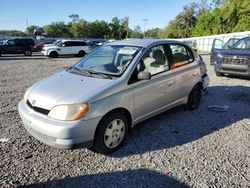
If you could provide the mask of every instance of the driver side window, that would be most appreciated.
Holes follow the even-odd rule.
[[[170,66],[165,48],[165,46],[163,45],[157,45],[146,52],[140,60],[135,69],[130,79],[129,84],[135,83],[135,82],[139,81],[137,77],[139,72],[143,71],[150,72],[151,74],[151,76],[153,76],[162,72],[164,72],[170,69]]]
[[[142,71],[150,72],[152,76],[165,71],[168,70],[169,70],[169,64],[167,56],[165,51],[165,47],[163,45],[159,45],[152,48],[147,52],[145,53],[140,62],[138,65],[139,67],[143,67],[144,70]]]
[[[14,46],[15,45],[15,41],[14,40],[10,40],[6,43],[10,46]]]

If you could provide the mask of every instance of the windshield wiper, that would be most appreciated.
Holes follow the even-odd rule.
[[[79,73],[83,74],[87,76],[91,76],[92,73],[88,71],[86,71],[77,67],[73,66],[71,67],[69,67],[68,70],[75,71],[78,73]]]
[[[99,75],[103,77],[104,78],[109,79],[113,79],[113,77],[107,74],[95,71],[88,69],[82,69],[82,71],[85,71],[91,74]]]

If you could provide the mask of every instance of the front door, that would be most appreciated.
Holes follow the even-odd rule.
[[[146,52],[142,58],[139,62],[136,68],[135,72],[145,71],[150,72],[152,76],[150,80],[138,80],[133,83],[134,103],[134,118],[135,122],[142,120],[163,110],[168,106],[174,101],[175,76],[170,69],[169,62],[164,45],[157,45]]]

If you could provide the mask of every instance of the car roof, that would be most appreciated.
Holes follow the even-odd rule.
[[[175,40],[167,39],[169,40],[157,39],[125,39],[125,40],[110,42],[112,43],[108,43],[105,45],[123,45],[134,46],[145,47],[149,46],[153,44],[162,43],[167,43],[171,42],[178,43],[182,43],[180,42]]]
[[[65,42],[86,42],[83,40],[79,40],[75,39],[77,40],[73,39],[64,39],[60,41]]]

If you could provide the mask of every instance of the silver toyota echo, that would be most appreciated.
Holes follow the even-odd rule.
[[[204,62],[189,46],[177,41],[169,40],[141,39],[130,39],[106,44],[98,48],[83,58],[77,63],[71,67],[36,83],[27,90],[23,98],[18,105],[18,109],[24,126],[32,136],[49,145],[66,149],[77,146],[86,147],[92,147],[98,152],[105,154],[111,153],[119,148],[123,143],[127,133],[134,125],[146,119],[176,106],[185,104],[189,110],[194,110],[199,106],[202,90],[206,88],[208,84],[208,79]]]

